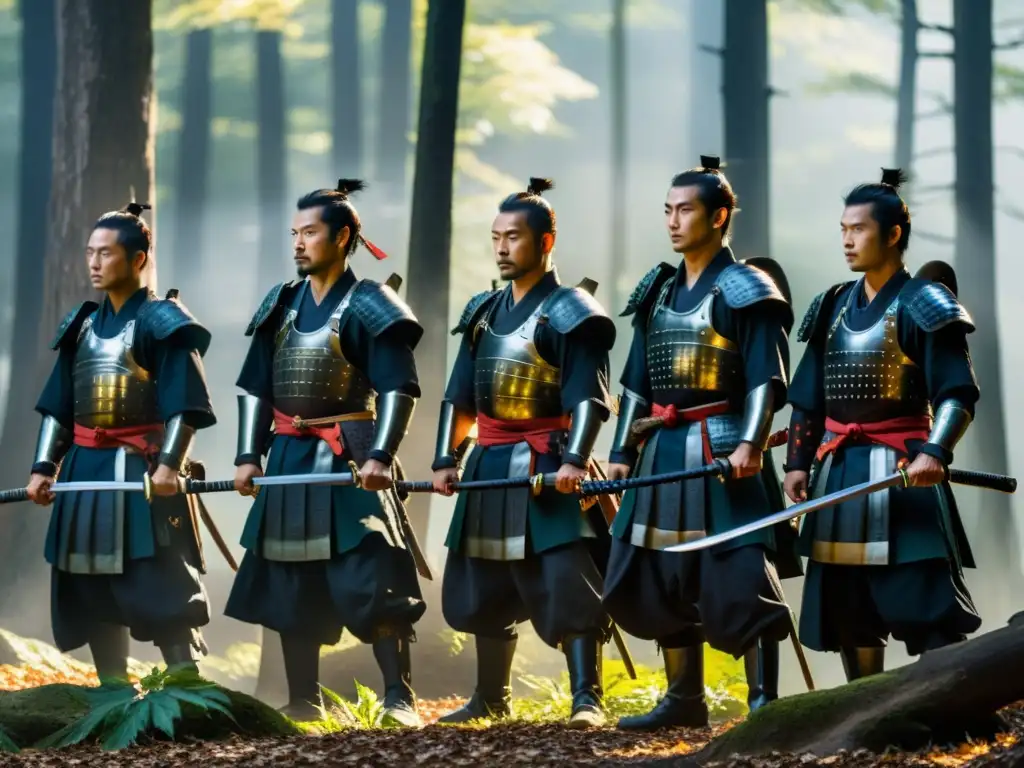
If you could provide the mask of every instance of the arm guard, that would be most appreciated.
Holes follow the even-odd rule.
[[[263,400],[250,394],[239,394],[238,399],[238,414],[239,418],[236,463],[251,463],[260,464],[263,451],[273,418],[272,411],[268,404]]]
[[[163,443],[158,460],[158,464],[166,466],[176,471],[180,471],[190,451],[196,430],[185,423],[183,414],[176,414],[168,421],[166,425]]]
[[[385,463],[390,464],[408,430],[413,414],[416,401],[412,396],[396,391],[392,391],[379,394],[375,435],[369,456]]]
[[[456,422],[456,412],[455,405],[447,400],[443,400],[441,406],[434,460],[431,469],[435,471],[453,468],[458,465],[455,453],[458,446],[454,445]]]
[[[943,401],[937,408],[932,428],[929,437],[922,450],[927,453],[941,459],[947,466],[952,460],[953,450],[966,431],[972,420],[969,410],[960,402],[951,398]],[[928,451],[929,446],[940,450]]]
[[[592,451],[603,422],[602,416],[598,404],[591,400],[586,400],[576,405],[572,414],[571,425],[567,440],[567,445],[562,457],[564,463],[568,463],[582,469],[587,467]]]
[[[774,400],[774,395],[771,382],[767,382],[750,391],[746,396],[744,415],[740,435],[740,441],[750,443],[762,451],[766,449],[771,430]]]
[[[628,389],[624,389],[623,393],[620,399],[619,416],[611,447],[611,453],[629,453],[631,450],[630,429],[635,420],[649,416],[651,410],[650,405],[646,400]]]
[[[56,475],[58,466],[71,446],[71,432],[50,415],[45,415],[42,420],[39,432],[35,456],[32,468],[32,472],[36,474],[43,474],[52,477]]]

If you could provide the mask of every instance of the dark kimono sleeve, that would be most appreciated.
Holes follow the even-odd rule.
[[[470,333],[463,334],[445,392],[445,399],[451,402],[458,411],[475,415],[476,411],[474,388],[474,362],[471,347]]]
[[[156,379],[157,397],[161,420],[165,423],[173,417],[180,414],[187,425],[197,430],[209,427],[216,423],[201,357],[196,349],[179,342],[179,334],[174,334],[162,343],[154,345],[148,356],[152,362],[150,368]]]
[[[907,354],[923,371],[929,398],[935,411],[945,399],[956,399],[973,416],[980,393],[969,354],[965,328],[960,325],[951,325],[930,333],[920,328],[907,313],[901,312],[898,318],[898,331],[901,345]],[[952,461],[951,453],[937,445],[926,443],[921,446],[920,451],[932,456],[947,465]]]
[[[251,339],[249,349],[236,382],[237,386],[244,391],[269,403],[273,403],[272,386],[274,341],[275,324],[268,321],[255,331]]]
[[[767,383],[772,384],[775,410],[780,410],[786,401],[789,372],[789,344],[784,322],[784,311],[773,303],[772,305],[757,305],[737,313],[736,320],[738,342],[744,363],[745,388],[749,392]]]
[[[652,401],[649,375],[646,363],[646,336],[645,331],[639,323],[634,322],[634,329],[633,338],[620,380],[623,387],[641,397],[648,402]],[[609,462],[623,464],[632,466],[636,462],[638,452],[636,448],[632,448],[627,451],[612,451],[609,455]]]
[[[43,417],[50,416],[67,429],[73,429],[74,400],[72,375],[75,353],[74,345],[60,346],[57,359],[35,406],[35,410]],[[47,461],[32,465],[31,473],[53,476],[53,465]]]
[[[602,420],[606,420],[609,413],[609,365],[607,345],[595,338],[588,325],[584,326],[565,336],[556,332],[548,326],[540,326],[538,330],[538,350],[544,359],[557,364],[560,369],[561,405],[564,413],[571,413],[578,404],[589,400],[597,404],[602,415]]]
[[[792,406],[786,462],[783,467],[784,471],[809,471],[824,432],[825,413],[824,392],[824,339],[819,335],[810,339],[788,389],[788,401]]]

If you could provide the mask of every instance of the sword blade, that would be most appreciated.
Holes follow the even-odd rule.
[[[723,532],[692,541],[666,547],[661,551],[684,552],[705,549],[776,524],[786,522],[811,512],[847,501],[857,497],[898,485],[904,485],[907,477],[901,472],[897,472],[879,480],[866,482],[829,494],[794,505],[768,516]]]
[[[56,492],[108,491],[145,491],[145,484],[141,481],[71,481],[69,482],[56,482],[51,485],[51,491]]]
[[[257,486],[302,485],[348,485],[353,484],[353,475],[350,471],[343,473],[325,473],[299,474],[257,477],[253,479],[253,484]]]

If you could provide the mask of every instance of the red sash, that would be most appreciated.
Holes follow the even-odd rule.
[[[90,427],[75,423],[73,440],[74,444],[81,447],[102,449],[106,448],[131,447],[148,457],[156,456],[161,449],[164,432],[164,424],[154,424],[114,428]]]
[[[656,404],[652,405],[652,417],[660,417],[663,421],[661,427],[671,429],[677,427],[681,423],[690,423],[699,422],[701,426],[702,441],[704,461],[708,464],[712,462],[713,458],[706,420],[712,416],[721,415],[729,412],[730,408],[728,401],[719,401],[711,404],[680,409],[673,405],[664,406]]]
[[[825,419],[825,429],[837,435],[832,439],[824,443],[817,449],[816,458],[820,461],[828,454],[835,451],[845,443],[852,440],[863,439],[907,453],[906,441],[915,439],[927,440],[931,426],[931,419],[926,416],[911,416],[890,419],[882,421],[860,424],[843,424],[830,418]]]
[[[499,420],[477,413],[477,424],[478,430],[477,443],[482,446],[508,445],[526,441],[536,453],[545,454],[551,452],[550,437],[551,433],[568,429],[570,422],[569,416],[565,416],[519,420]]]

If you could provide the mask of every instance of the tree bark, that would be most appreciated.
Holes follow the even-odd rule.
[[[279,31],[261,30],[256,32],[257,73],[256,77],[257,125],[257,190],[260,219],[259,266],[259,292],[265,291],[271,285],[279,281],[285,264],[287,224],[285,214],[286,169],[286,147],[285,102],[281,48],[282,35]]]
[[[54,116],[52,187],[48,205],[47,240],[42,264],[43,286],[38,336],[40,344],[51,339],[62,317],[84,299],[95,298],[82,255],[94,221],[105,212],[124,207],[133,188],[139,201],[148,201],[153,190],[153,151],[150,119],[153,94],[153,43],[150,0],[57,0],[58,67]],[[20,598],[30,603],[37,602],[40,583],[45,583],[46,566],[40,554],[47,516],[30,513],[23,507],[5,512],[5,540],[10,543],[0,574],[0,583],[6,584],[5,601]],[[37,387],[54,364],[53,354],[40,354],[31,374]],[[30,452],[18,458],[23,478],[31,461]],[[21,402],[21,408],[30,409],[32,402]]]
[[[402,201],[405,191],[409,142],[412,72],[411,61],[412,19],[412,0],[391,0],[386,4],[381,51],[381,88],[379,102],[379,121],[376,146],[376,176],[388,201]]]
[[[723,58],[723,88],[726,173],[739,198],[741,212],[730,229],[733,234],[732,246],[738,259],[770,256],[770,235],[769,222],[770,196],[768,44],[767,0],[725,0],[725,42]]]
[[[835,688],[796,695],[780,699],[724,733],[689,760],[700,766],[734,755],[761,756],[776,752],[827,757],[843,750],[867,749],[878,753],[891,746],[915,750],[930,744],[961,743],[965,732],[977,737],[992,727],[998,710],[1024,698],[1024,627],[1010,625],[968,641],[925,654],[920,660],[886,673]],[[681,761],[665,760],[654,764],[675,765]]]
[[[954,0],[953,11],[956,44],[954,75],[954,141],[956,149],[955,204],[956,208],[955,253],[970,261],[962,264],[958,276],[961,298],[974,320],[978,330],[969,337],[971,355],[982,393],[971,428],[967,432],[960,455],[970,456],[973,464],[987,472],[1006,473],[1008,469],[1000,343],[994,231],[994,175],[992,114],[993,66],[992,0]],[[1017,533],[1010,497],[999,493],[981,492],[974,495],[978,518],[975,539],[986,568],[1002,576],[987,581],[983,589],[973,590],[984,614],[1003,613],[1015,608],[1023,583]]]
[[[608,261],[610,269],[607,305],[610,311],[618,313],[624,305],[620,298],[620,282],[625,276],[627,245],[627,228],[626,205],[628,180],[627,117],[628,108],[627,91],[627,59],[625,19],[626,11],[626,0],[613,0],[613,11],[610,32],[611,179],[610,190],[610,251]]]
[[[331,48],[332,60],[332,157],[333,169],[339,177],[360,178],[363,171],[363,136],[360,67],[360,47],[358,17],[358,0],[332,0]]]
[[[422,395],[415,419],[403,444],[403,464],[412,467],[430,467],[436,437],[438,405],[442,398],[447,376],[447,329],[449,318],[449,286],[454,163],[463,31],[466,0],[429,0],[422,70],[409,248],[407,300],[423,323],[425,331],[416,353]],[[426,540],[428,499],[410,499],[410,516],[421,540]]]
[[[897,101],[897,119],[895,149],[895,166],[910,174],[913,165],[916,98],[916,70],[918,58],[918,47],[917,42],[920,23],[917,10],[917,0],[901,0],[901,37],[900,68]]]
[[[54,106],[57,72],[56,0],[21,0],[20,13],[22,22],[21,43],[22,78],[17,232],[16,237],[16,256],[12,261],[15,309],[10,347],[10,372],[34,371],[39,356],[39,330],[42,310],[43,274],[37,261],[50,216],[49,203],[52,179]],[[11,374],[9,378],[6,407],[0,450],[0,477],[5,488],[23,482],[38,416],[31,410],[37,387],[33,376]]]
[[[182,86],[182,125],[177,156],[178,165],[175,192],[174,260],[173,269],[176,287],[183,288],[198,284],[201,279],[202,261],[202,243],[207,202],[207,184],[209,159],[212,85],[211,70],[213,32],[211,28],[190,30],[185,40],[185,68]]]

